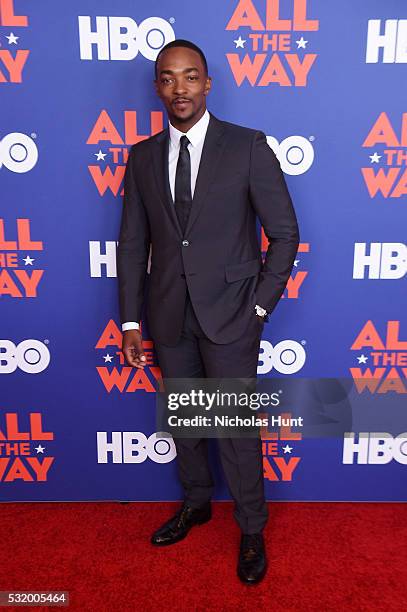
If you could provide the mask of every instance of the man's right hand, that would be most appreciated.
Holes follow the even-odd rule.
[[[144,369],[146,362],[146,358],[144,354],[142,342],[142,336],[139,330],[132,329],[124,332],[123,331],[122,351],[126,361],[129,366],[136,367],[140,369]]]

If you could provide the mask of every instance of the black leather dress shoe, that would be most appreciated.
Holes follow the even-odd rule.
[[[168,521],[151,536],[151,543],[157,546],[163,546],[175,543],[183,539],[194,525],[200,525],[208,522],[211,518],[211,503],[209,502],[196,510],[184,503],[179,511]]]
[[[263,536],[260,532],[256,534],[242,534],[241,539],[239,558],[237,572],[240,580],[246,584],[256,584],[265,576],[267,568],[267,563],[265,554],[264,541]]]

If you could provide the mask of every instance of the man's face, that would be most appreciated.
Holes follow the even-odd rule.
[[[185,47],[173,47],[163,52],[158,61],[155,85],[157,93],[166,108],[170,122],[176,127],[185,131],[200,119],[206,108],[206,96],[211,86],[211,79],[206,75],[204,65],[200,56],[196,51]]]

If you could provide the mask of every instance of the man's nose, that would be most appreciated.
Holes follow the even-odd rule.
[[[184,80],[176,80],[175,85],[174,92],[178,95],[185,93],[187,91],[186,87],[185,82]]]

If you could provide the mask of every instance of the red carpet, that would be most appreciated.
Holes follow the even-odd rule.
[[[270,504],[270,518],[266,532],[270,570],[261,585],[250,587],[240,584],[235,573],[239,535],[230,503],[214,503],[214,520],[192,530],[187,539],[171,547],[156,549],[149,544],[150,533],[172,514],[178,504],[133,503],[126,505],[115,503],[21,503],[17,504],[0,504],[1,535],[0,552],[2,563],[0,590],[70,590],[70,610],[119,612],[138,609],[164,612],[182,610],[316,611],[399,611],[407,608],[407,504],[381,503],[278,503]]]

